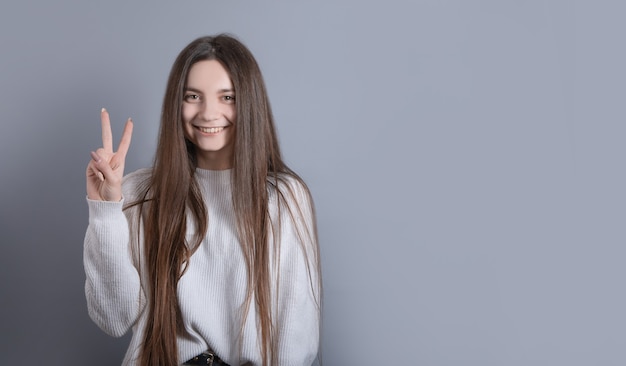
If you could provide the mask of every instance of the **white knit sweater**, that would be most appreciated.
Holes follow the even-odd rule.
[[[178,284],[177,292],[184,325],[188,335],[178,338],[179,359],[181,363],[210,348],[227,363],[234,366],[249,362],[260,366],[259,340],[257,336],[255,307],[252,301],[241,337],[239,335],[246,288],[246,268],[242,251],[236,235],[236,222],[232,203],[230,170],[216,171],[197,169],[196,174],[208,212],[209,224],[207,233],[200,247],[192,256],[188,267]],[[122,211],[124,202],[133,202],[137,198],[138,186],[150,176],[150,169],[143,169],[125,176],[123,184],[123,202],[88,201],[89,222],[84,243],[85,291],[90,316],[99,327],[112,336],[123,336],[130,328],[134,332],[122,365],[133,365],[137,363],[148,311],[144,292],[147,281],[142,243],[137,244],[136,238],[142,239],[142,233],[137,231],[138,206]],[[312,231],[312,210],[308,195],[295,179],[287,178],[287,184],[279,185],[279,190],[286,193],[286,204],[278,209],[276,189],[270,189],[270,213],[273,225],[280,225],[279,262],[270,264],[277,274],[275,291],[276,299],[273,310],[277,324],[279,365],[311,365],[317,355],[319,339],[319,279],[317,273],[316,242],[305,239]],[[192,237],[193,225],[188,225],[188,238]],[[290,209],[296,218],[295,224],[289,214]],[[288,186],[294,193],[294,197],[288,194]],[[304,234],[298,236],[296,227]]]

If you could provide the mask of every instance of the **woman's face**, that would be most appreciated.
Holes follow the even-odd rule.
[[[232,168],[232,161],[234,141],[234,130],[236,122],[235,92],[229,75],[221,63],[215,60],[204,60],[193,64],[187,77],[186,84],[183,96],[182,113],[185,135],[196,147],[198,167],[203,169],[220,170]]]

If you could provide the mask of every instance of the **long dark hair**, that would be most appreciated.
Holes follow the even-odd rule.
[[[266,89],[258,64],[248,49],[233,36],[223,35],[197,38],[181,51],[174,63],[169,76],[163,104],[159,137],[152,175],[140,202],[144,220],[144,244],[146,265],[149,281],[147,288],[148,306],[148,317],[141,350],[141,366],[178,364],[176,335],[185,334],[176,292],[177,285],[191,256],[201,243],[208,227],[209,218],[194,174],[197,166],[195,146],[185,138],[181,113],[186,78],[192,65],[200,60],[218,60],[229,73],[236,95],[236,119],[234,153],[232,164],[232,199],[237,221],[238,235],[246,262],[248,285],[244,310],[246,315],[253,297],[257,313],[261,355],[264,365],[277,364],[277,342],[272,312],[271,275],[269,267],[271,252],[270,237],[278,238],[273,231],[268,209],[269,196],[268,188],[277,187],[286,175],[298,181],[304,189],[311,203],[310,194],[304,183],[282,160]],[[186,242],[186,210],[191,213],[197,229],[191,243]],[[315,224],[310,232],[304,234],[314,243],[312,255],[318,266],[308,270],[320,272]],[[277,190],[279,199],[285,194]],[[319,288],[319,283],[311,283]]]

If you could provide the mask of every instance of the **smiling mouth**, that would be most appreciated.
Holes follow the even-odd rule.
[[[197,129],[204,133],[212,134],[216,134],[223,131],[226,128],[224,127],[203,127],[197,126]]]

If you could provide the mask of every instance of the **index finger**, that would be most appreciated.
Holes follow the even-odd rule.
[[[101,113],[102,136],[103,148],[106,152],[113,153],[112,131],[111,129],[110,118],[108,113],[105,108],[102,108]]]

